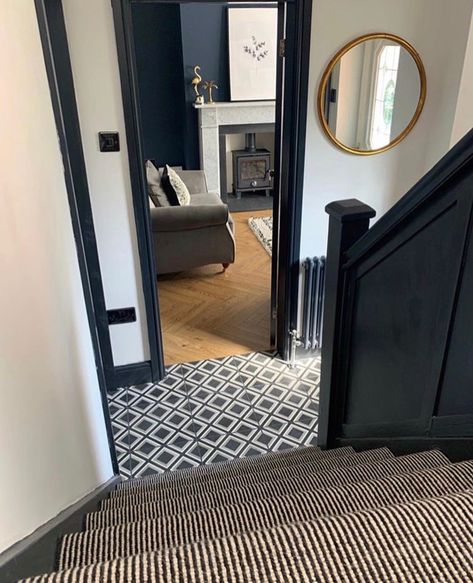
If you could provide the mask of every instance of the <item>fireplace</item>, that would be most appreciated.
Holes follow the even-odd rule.
[[[239,200],[243,192],[265,191],[266,196],[270,196],[271,184],[270,153],[268,149],[256,149],[256,138],[255,133],[247,133],[245,136],[245,150],[232,150],[233,166],[233,191]]]

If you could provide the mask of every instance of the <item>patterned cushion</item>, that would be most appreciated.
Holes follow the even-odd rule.
[[[161,184],[167,196],[169,203],[173,206],[185,206],[189,205],[191,200],[189,191],[185,184],[178,174],[166,164],[161,180]]]
[[[159,170],[149,159],[146,163],[146,173],[148,189],[148,194],[155,207],[160,207],[171,206],[171,205],[161,183],[161,176]]]

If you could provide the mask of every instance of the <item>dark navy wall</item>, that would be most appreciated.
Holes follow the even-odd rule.
[[[216,81],[219,89],[214,91],[214,101],[230,101],[228,54],[227,11],[225,6],[207,3],[174,5],[151,4],[132,4],[136,57],[137,61],[145,156],[166,163],[183,166],[188,169],[199,168],[198,115],[192,105],[195,97],[190,81],[194,75],[194,65],[200,65],[202,79]]]
[[[228,46],[227,10],[224,5],[200,4],[181,4],[181,22],[184,74],[186,90],[186,124],[187,132],[186,151],[188,164],[194,168],[199,168],[199,152],[197,112],[192,105],[196,95],[189,83],[194,75],[193,69],[195,65],[201,65],[200,73],[204,80],[215,80],[219,88],[213,91],[213,97],[215,101],[230,101]],[[206,101],[208,94],[201,89],[201,94],[203,91]]]
[[[161,164],[182,165],[184,159],[185,105],[183,98],[184,89],[182,48],[180,22],[180,10],[178,5],[158,4],[132,4],[132,11],[140,96],[140,105],[143,131],[144,153],[146,159],[156,159]]]

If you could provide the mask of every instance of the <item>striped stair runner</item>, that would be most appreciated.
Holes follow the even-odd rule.
[[[353,447],[343,447],[327,451],[323,451],[315,447],[304,447],[297,449],[291,449],[280,452],[272,452],[262,455],[200,466],[179,471],[157,474],[141,479],[131,479],[120,483],[117,487],[117,491],[124,490],[141,489],[151,484],[165,485],[191,483],[197,480],[204,481],[218,476],[229,477],[243,473],[249,473],[261,471],[267,469],[280,468],[283,460],[285,467],[307,462],[304,460],[330,459],[355,454]]]
[[[197,480],[183,484],[176,484],[161,486],[154,483],[145,484],[140,488],[134,488],[131,492],[135,497],[150,492],[162,499],[188,496],[246,486],[251,484],[268,483],[281,480],[331,469],[349,467],[379,460],[392,459],[393,455],[387,447],[376,450],[368,451],[350,456],[327,459],[305,460],[299,464],[264,470],[254,473],[248,473],[244,472],[230,477],[226,476],[220,476],[204,481]],[[130,490],[114,490],[110,496],[110,500],[129,498]]]
[[[386,448],[359,453],[347,448],[323,452],[315,447],[289,451],[132,481],[121,484],[101,503],[99,511],[86,515],[83,532],[65,535],[58,541],[57,572],[23,580],[29,583],[119,583],[140,581],[154,583],[307,582],[452,581],[473,582],[473,461],[454,463],[437,450],[395,457]]]
[[[239,488],[231,488],[213,492],[205,492],[201,494],[184,497],[164,498],[156,491],[131,494],[127,497],[109,498],[102,501],[100,505],[100,510],[119,509],[129,506],[160,502],[160,515],[167,515],[179,514],[187,510],[194,511],[203,508],[209,508],[219,505],[270,497],[280,494],[289,494],[295,491],[308,491],[326,486],[344,485],[353,481],[361,481],[395,473],[399,473],[443,465],[450,462],[445,456],[439,452],[434,451],[406,456],[349,467],[333,469],[322,472],[315,472],[282,480],[246,485]]]

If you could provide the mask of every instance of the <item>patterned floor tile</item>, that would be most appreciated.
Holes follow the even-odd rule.
[[[293,369],[273,353],[251,353],[249,354],[175,365],[166,368],[167,377],[157,384],[147,384],[117,390],[109,396],[109,405],[120,470],[124,477],[134,477],[234,459],[316,443],[318,420],[318,403],[320,376],[320,357],[299,361]]]

